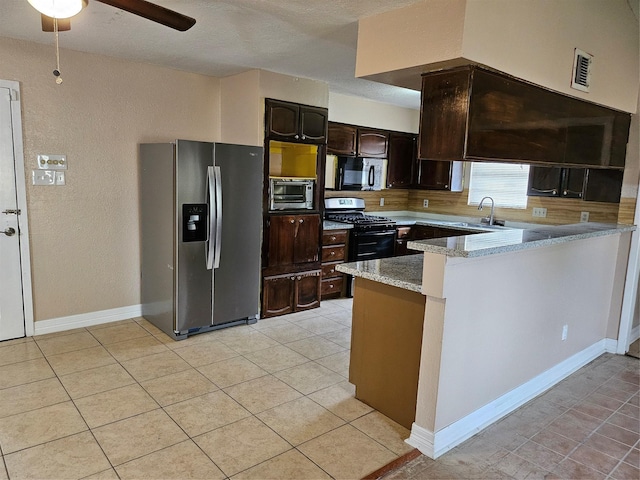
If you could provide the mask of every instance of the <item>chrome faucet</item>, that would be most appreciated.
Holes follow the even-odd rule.
[[[484,196],[481,200],[478,206],[478,210],[482,210],[483,208],[483,202],[488,198],[491,202],[491,210],[489,218],[489,226],[494,225],[494,208],[495,204],[493,198],[488,196]]]

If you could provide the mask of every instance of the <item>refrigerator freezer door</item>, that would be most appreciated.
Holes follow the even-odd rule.
[[[212,325],[212,285],[211,270],[207,270],[206,241],[185,242],[182,233],[182,224],[189,219],[183,218],[182,204],[198,204],[207,202],[207,168],[213,164],[213,143],[178,140],[176,144],[175,212],[176,216],[175,245],[176,250],[175,281],[176,297],[175,304],[175,330],[185,334],[191,329]],[[209,208],[209,215],[213,214]]]
[[[215,167],[220,169],[221,188],[222,194],[221,242],[219,244],[219,266],[213,270],[213,324],[218,325],[244,319],[256,319],[259,313],[259,298],[262,210],[263,174],[263,149],[259,147],[242,146],[226,144],[214,144]]]

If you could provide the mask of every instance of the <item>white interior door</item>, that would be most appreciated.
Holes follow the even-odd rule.
[[[0,340],[6,340],[25,336],[25,316],[21,261],[20,213],[17,199],[14,139],[11,89],[0,87],[0,274],[2,278],[0,285]],[[17,102],[13,102],[19,108]]]

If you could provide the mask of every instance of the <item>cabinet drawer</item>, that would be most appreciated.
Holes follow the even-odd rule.
[[[322,262],[329,262],[341,260],[345,259],[345,245],[330,245],[328,246],[322,246]]]
[[[404,239],[409,237],[411,232],[411,226],[407,226],[405,227],[397,227],[397,239]]]
[[[322,244],[326,245],[345,244],[347,237],[347,230],[326,230],[328,231],[323,231],[323,235]]]
[[[323,279],[327,279],[333,277],[341,277],[343,274],[335,269],[336,265],[337,265],[343,262],[333,262],[331,263],[326,263],[322,265],[322,277]]]
[[[323,297],[329,295],[335,294],[340,295],[342,291],[343,281],[343,277],[334,278],[322,280],[321,285],[321,294]]]

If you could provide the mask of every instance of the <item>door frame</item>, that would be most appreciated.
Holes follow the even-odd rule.
[[[22,284],[25,333],[27,337],[34,335],[34,322],[33,299],[31,271],[29,225],[28,219],[23,137],[21,107],[21,94],[19,82],[0,79],[0,87],[9,89],[11,96],[11,112],[14,158],[14,170],[16,189],[17,207],[21,212],[18,220],[20,239],[21,280]]]
[[[627,273],[625,281],[621,314],[616,351],[617,354],[625,354],[629,349],[630,344],[637,339],[631,337],[633,321],[633,317],[635,310],[636,302],[640,301],[638,297],[638,285],[640,281],[640,231],[636,230],[630,233],[632,234],[629,253]],[[634,219],[634,225],[640,226],[640,199],[637,198]]]

